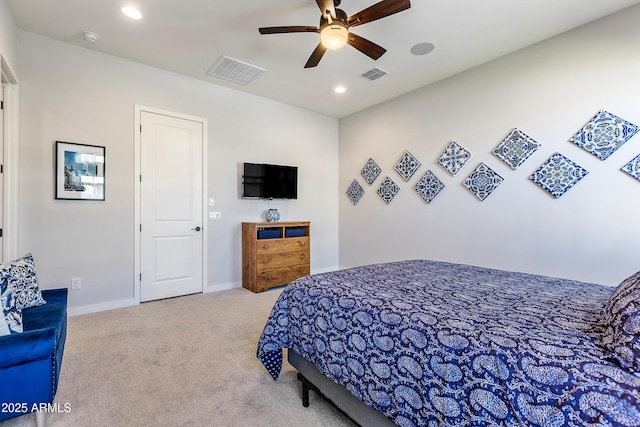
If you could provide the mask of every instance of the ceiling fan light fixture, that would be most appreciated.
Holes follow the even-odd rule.
[[[328,49],[339,49],[343,47],[347,44],[348,36],[348,31],[346,26],[334,23],[325,26],[320,32],[320,38],[323,46]]]

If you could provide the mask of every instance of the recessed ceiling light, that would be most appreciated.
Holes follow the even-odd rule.
[[[142,15],[139,10],[134,7],[130,6],[126,6],[121,9],[122,13],[128,17],[133,19],[138,20],[142,18]]]
[[[337,93],[342,93],[346,92],[346,88],[342,86],[338,86],[333,90]]]
[[[435,47],[434,44],[425,42],[426,43],[421,43],[414,45],[411,49],[411,53],[414,55],[424,55],[429,53],[434,50]]]

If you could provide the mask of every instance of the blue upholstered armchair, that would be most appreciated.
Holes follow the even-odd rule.
[[[0,402],[2,406],[0,413],[0,421],[36,411],[36,423],[39,427],[45,425],[45,413],[53,402],[57,389],[67,330],[67,289],[65,289],[43,290],[42,295],[46,304],[22,310],[23,332],[0,336]]]

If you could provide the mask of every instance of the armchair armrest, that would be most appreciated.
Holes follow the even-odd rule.
[[[43,359],[51,357],[52,351],[55,347],[56,331],[54,327],[28,331],[21,333],[8,335],[0,337],[0,347],[7,351],[0,351],[0,369],[23,363],[29,361]]]

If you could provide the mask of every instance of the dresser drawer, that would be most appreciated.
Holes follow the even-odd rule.
[[[304,249],[308,251],[309,245],[309,236],[304,237],[280,239],[271,239],[259,240],[257,243],[256,249],[258,256],[262,254],[275,252],[279,253],[288,252],[299,251]]]
[[[290,266],[266,270],[259,272],[256,277],[257,291],[260,292],[272,287],[286,285],[298,278],[309,275],[310,271],[308,264],[302,264],[300,265]]]
[[[269,251],[261,252],[256,256],[256,268],[259,273],[266,270],[284,266],[290,266],[300,264],[309,264],[309,251],[305,250],[301,251],[297,251],[277,253]]]

